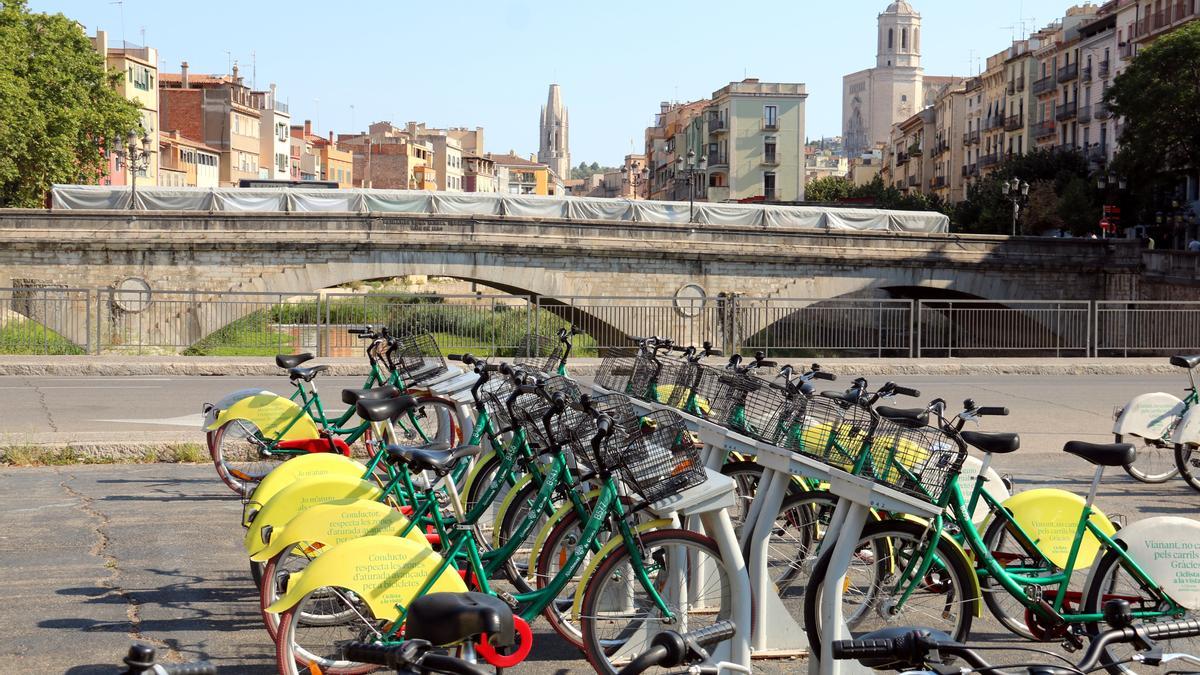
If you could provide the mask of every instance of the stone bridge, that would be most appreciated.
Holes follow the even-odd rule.
[[[362,215],[0,210],[0,288],[95,288],[138,287],[143,280],[153,292],[172,290],[304,294],[350,282],[404,275],[446,276],[479,283],[505,292],[536,297],[544,304],[570,304],[579,297],[693,297],[737,293],[753,298],[791,299],[794,307],[844,297],[975,298],[1003,300],[1138,299],[1142,262],[1136,242],[912,233],[800,230],[439,215]],[[157,328],[187,345],[238,317],[226,313],[215,319],[199,319],[193,314],[163,321]],[[90,322],[60,319],[53,328],[82,344]],[[610,329],[628,333],[638,328],[615,314],[604,320]],[[750,319],[744,333],[757,333],[769,319]],[[583,304],[601,306],[619,301],[592,299]]]

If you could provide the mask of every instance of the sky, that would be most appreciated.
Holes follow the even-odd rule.
[[[743,77],[807,84],[807,137],[840,135],[842,75],[875,65],[876,19],[891,0],[782,0],[748,3],[660,0],[586,2],[505,0],[407,3],[370,0],[326,2],[258,0],[187,2],[173,0],[29,0],[32,10],[63,14],[83,24],[91,36],[98,27],[115,39],[158,48],[162,72],[178,72],[180,61],[189,61],[190,72],[225,74],[236,61],[244,78],[261,89],[277,83],[280,99],[288,103],[294,124],[310,118],[321,134],[364,130],[372,121],[425,121],[430,127],[484,126],[486,151],[527,155],[537,151],[539,110],[553,81],[559,83],[569,112],[571,161],[617,165],[625,154],[642,151],[644,131],[663,100],[693,101]],[[986,56],[1004,49],[1013,37],[1057,18],[1071,0],[909,0],[922,17],[922,63],[928,75],[969,75],[980,71]]]

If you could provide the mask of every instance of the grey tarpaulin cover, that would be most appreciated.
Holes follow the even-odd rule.
[[[337,190],[294,188],[170,188],[148,187],[137,190],[137,208],[147,210],[279,212],[395,213],[440,214],[686,224],[693,209],[696,224],[718,226],[746,226],[772,228],[944,233],[949,231],[949,218],[936,212],[894,211],[877,209],[696,202],[698,203],[577,197],[562,198],[494,193],[455,193],[406,190]],[[129,187],[55,185],[52,189],[52,208],[58,210],[109,210],[129,208]]]

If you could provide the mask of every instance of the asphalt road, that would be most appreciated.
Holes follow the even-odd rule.
[[[229,673],[274,673],[273,647],[262,627],[241,547],[240,504],[205,465],[132,465],[0,469],[0,511],[5,514],[0,536],[0,592],[6,601],[0,615],[0,657],[14,673],[112,673],[132,638],[157,643],[171,661],[207,658]],[[1091,476],[1091,466],[1060,451],[1063,440],[1074,438],[1108,439],[1113,406],[1143,391],[1179,391],[1184,383],[1177,377],[1129,378],[1097,377],[1050,378],[996,377],[909,377],[902,382],[954,402],[971,395],[982,405],[1008,405],[1014,413],[1005,420],[989,420],[983,429],[1020,431],[1024,448],[996,461],[999,469],[1014,476],[1018,490],[1050,485],[1082,492]],[[235,389],[257,386],[283,391],[287,381],[281,378],[8,378],[0,378],[0,433],[7,437],[74,434],[176,434],[196,441],[199,405]],[[1198,515],[1200,497],[1177,480],[1159,487],[1135,483],[1118,470],[1110,472],[1098,499],[1099,507],[1132,520],[1157,515]],[[535,655],[517,672],[544,673],[588,672],[585,662],[538,621]],[[976,621],[973,638],[1010,644],[1006,635],[993,621]],[[798,672],[804,666],[799,661],[755,663],[761,672]],[[327,395],[359,381],[331,379],[323,383]]]

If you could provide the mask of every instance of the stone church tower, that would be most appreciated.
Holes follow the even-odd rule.
[[[892,125],[906,119],[924,107],[923,90],[924,77],[920,57],[920,39],[921,17],[906,0],[895,0],[878,17],[876,67],[847,75],[843,79],[843,132],[847,156],[853,158],[888,140]]]
[[[547,104],[541,108],[539,131],[540,138],[538,156],[538,161],[549,166],[562,180],[569,180],[571,166],[569,148],[569,127],[567,109],[562,103],[559,84],[550,84]]]

